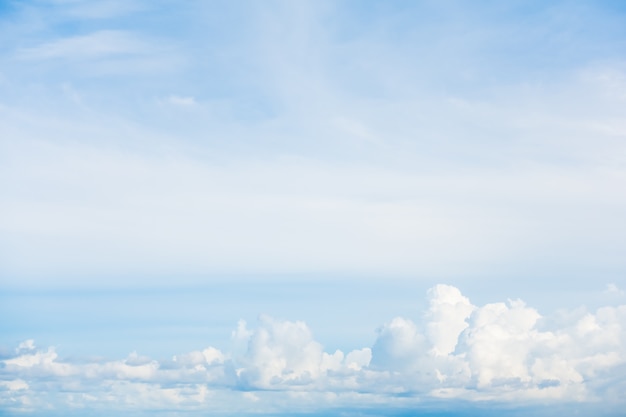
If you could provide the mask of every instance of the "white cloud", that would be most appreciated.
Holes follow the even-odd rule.
[[[175,106],[184,107],[191,107],[196,105],[197,103],[194,97],[188,96],[181,96],[173,95],[169,97],[168,96],[167,102]]]
[[[419,331],[416,325],[410,320],[398,317],[380,328],[378,337],[372,349],[372,365],[377,368],[381,369],[400,370],[412,370],[414,366],[414,361],[418,359],[424,352],[426,348],[425,337]]]
[[[34,339],[28,339],[28,340],[21,342],[16,349],[16,352],[19,353],[23,352],[34,351],[35,349]]]
[[[436,355],[446,355],[454,352],[460,334],[468,325],[467,320],[475,308],[469,301],[467,297],[463,296],[457,288],[447,285],[438,285],[429,290],[430,306],[426,316],[426,319],[428,323],[426,332],[430,341],[433,346],[433,353]]]
[[[15,380],[4,381],[0,381],[0,386],[2,386],[6,388],[11,391],[16,391],[25,390],[29,388],[29,385],[23,380],[19,379],[15,379]]]
[[[624,290],[620,289],[617,285],[613,283],[608,283],[604,292],[609,295],[613,295],[622,296],[625,294]]]
[[[368,364],[371,356],[368,348],[351,352],[346,357],[339,349],[332,354],[324,353],[322,345],[315,341],[309,328],[304,322],[298,321],[294,322],[274,319],[268,316],[260,316],[259,321],[259,327],[252,331],[247,330],[244,324],[234,336],[239,339],[241,334],[247,335],[247,349],[244,355],[235,359],[234,364],[237,377],[240,384],[246,388],[268,389],[305,388],[319,387],[320,383],[324,384],[328,372],[357,371]]]
[[[296,272],[396,278],[502,276],[499,286],[520,275],[536,281],[554,272],[578,282],[592,270],[623,277],[626,232],[624,78],[620,13],[602,6],[529,8],[521,15],[508,6],[468,12],[429,1],[360,12],[338,2],[278,3],[263,7],[241,8],[196,2],[173,8],[165,2],[56,0],[14,3],[3,17],[3,89],[0,120],[0,273],[6,286],[45,287],[159,285],[154,276],[213,276],[222,273],[271,275]],[[473,399],[606,399],[602,386],[624,387],[624,319],[619,306],[582,313],[554,325],[534,309],[516,301],[475,306],[455,288],[440,286],[430,292],[430,306],[423,316],[399,317],[381,326],[373,345],[347,353],[324,349],[304,323],[265,318],[254,328],[241,324],[231,353],[211,348],[180,354],[170,361],[131,355],[126,359],[84,364],[61,358],[60,349],[37,349],[32,341],[24,343],[0,370],[1,381],[24,381],[19,398],[40,401],[61,382],[83,394],[86,385],[108,381],[82,400],[127,404],[215,404],[209,389],[236,394],[238,386],[253,390],[242,403],[262,404],[284,393],[322,402],[397,393],[409,398],[431,395]],[[138,7],[152,9],[129,19],[106,21]],[[114,276],[133,275],[127,282],[97,280],[101,276]],[[624,296],[620,281],[604,295]],[[116,76],[92,81],[85,73]],[[178,71],[163,78],[158,67]]]
[[[358,400],[373,404],[394,399],[395,394],[402,394],[403,404],[438,398],[508,402],[519,405],[547,399],[557,402],[623,401],[606,384],[617,387],[625,384],[623,370],[626,365],[626,306],[600,308],[593,313],[575,314],[556,325],[519,300],[475,306],[456,287],[439,284],[428,291],[429,307],[419,321],[398,317],[380,327],[374,347],[358,349],[346,354],[339,350],[329,353],[315,340],[309,327],[302,321],[279,320],[262,315],[256,328],[249,328],[242,320],[233,333],[234,350],[229,354],[212,347],[175,356],[171,361],[159,361],[133,353],[123,360],[103,362],[76,363],[60,359],[54,348],[39,351],[30,340],[19,345],[14,357],[3,360],[0,369],[0,401],[6,402],[18,396],[25,401],[50,398],[65,404],[70,401],[63,392],[73,392],[72,402],[113,407],[149,408],[176,405],[195,409],[216,410],[215,397],[225,398],[236,403],[224,407],[246,409],[247,405],[267,409],[276,406],[293,407],[295,402],[314,404],[318,395],[325,395],[329,406],[347,405],[362,393],[369,393]]]
[[[65,14],[69,17],[83,19],[105,19],[127,14],[140,10],[145,7],[140,2],[133,0],[104,0],[96,2],[81,0],[53,0],[57,7],[57,13]]]
[[[180,364],[197,366],[198,365],[208,365],[223,364],[226,358],[224,354],[216,348],[213,347],[209,347],[201,351],[196,351],[180,355],[174,356],[173,361]]]
[[[57,361],[58,355],[53,347],[49,347],[47,351],[35,351],[23,353],[21,350],[19,356],[5,360],[4,364],[9,371],[14,370],[23,370],[37,374],[63,377],[77,374],[80,370],[72,364]]]
[[[117,30],[103,30],[84,35],[79,35],[50,41],[34,47],[25,48],[18,52],[18,57],[24,59],[31,59],[36,60],[57,58],[78,59],[89,59],[117,55],[124,55],[141,53],[145,53],[153,48],[148,44],[138,39],[135,35],[130,32]]]
[[[474,378],[479,387],[488,386],[500,380],[504,381],[518,379],[525,383],[529,378],[526,363],[529,352],[538,337],[535,327],[540,315],[533,309],[528,308],[520,301],[513,301],[508,304],[502,303],[489,304],[479,309],[472,315],[470,323],[461,340],[462,344],[460,351],[465,352]]]

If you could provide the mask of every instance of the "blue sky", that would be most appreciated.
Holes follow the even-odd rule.
[[[0,411],[11,414],[57,412],[202,414],[362,412],[366,415],[392,415],[426,407],[436,413],[482,413],[483,406],[513,415],[530,410],[578,409],[585,415],[610,415],[620,409],[626,359],[626,141],[626,7],[618,1],[539,2],[331,1],[205,2],[44,0],[0,2]]]

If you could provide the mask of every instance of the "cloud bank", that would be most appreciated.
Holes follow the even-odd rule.
[[[626,387],[626,305],[602,307],[591,313],[583,308],[546,317],[519,299],[476,306],[456,288],[448,285],[437,285],[428,291],[429,307],[419,319],[397,317],[379,327],[373,346],[346,352],[325,350],[305,322],[284,320],[261,315],[255,328],[241,320],[232,334],[232,348],[227,353],[213,347],[174,356],[168,360],[157,360],[134,353],[122,360],[62,359],[53,347],[39,349],[32,340],[26,340],[0,362],[0,408],[9,412],[74,409],[139,410],[177,410],[223,412],[306,412],[347,407],[412,407],[441,400],[461,400],[472,404],[505,403],[515,406],[542,404],[621,404],[620,394]]]

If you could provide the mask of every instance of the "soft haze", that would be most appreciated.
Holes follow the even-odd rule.
[[[167,2],[163,1],[9,0],[0,2],[0,414],[67,415],[145,414],[346,413],[372,415],[484,413],[569,413],[618,416],[625,387],[626,342],[626,6],[616,1],[545,2],[365,1]]]

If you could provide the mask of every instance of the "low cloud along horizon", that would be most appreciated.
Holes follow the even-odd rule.
[[[26,340],[0,361],[0,406],[6,410],[21,411],[62,408],[79,409],[94,407],[135,410],[168,409],[233,412],[250,410],[269,412],[277,410],[299,412],[355,406],[380,405],[382,400],[389,408],[416,407],[421,403],[443,399],[475,402],[506,401],[516,404],[596,403],[622,404],[626,381],[626,305],[606,306],[590,312],[582,308],[545,317],[519,299],[476,306],[454,286],[439,284],[427,291],[429,306],[422,316],[414,318],[397,317],[378,327],[373,345],[347,352],[325,350],[306,323],[261,315],[253,326],[241,320],[233,331],[231,351],[222,351],[209,345],[205,349],[175,355],[169,360],[156,360],[134,352],[120,360],[106,360],[102,358],[62,358],[54,347],[38,348],[32,340]],[[277,402],[274,395],[277,391],[290,393]],[[607,291],[620,291],[614,284]]]

